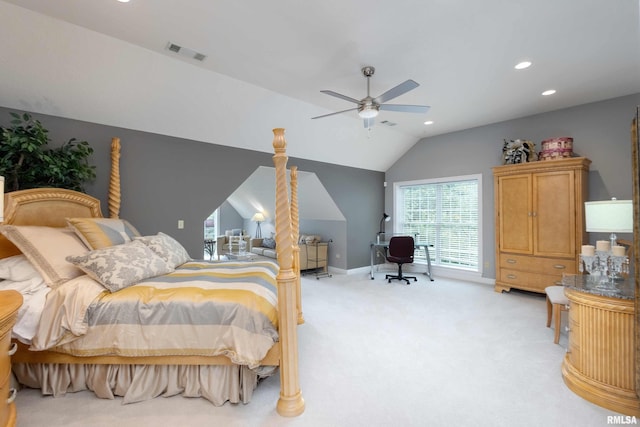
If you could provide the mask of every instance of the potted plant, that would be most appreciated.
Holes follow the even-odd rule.
[[[84,191],[84,185],[95,179],[95,166],[88,164],[88,159],[93,152],[88,142],[71,139],[60,147],[50,148],[47,145],[49,141],[48,132],[40,122],[27,113],[20,114],[11,112],[11,127],[0,127],[0,175],[5,177],[6,192],[30,188],[53,187]]]

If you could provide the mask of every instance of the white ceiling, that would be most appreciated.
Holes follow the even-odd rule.
[[[291,156],[384,171],[421,138],[610,98],[640,92],[640,20],[638,0],[400,0],[377,2],[358,0],[255,0],[233,1],[207,0],[132,0],[126,4],[111,0],[0,0],[0,40],[3,45],[0,102],[4,106],[215,143],[271,152],[271,127],[285,127]],[[426,115],[382,111],[377,119],[397,123],[392,128],[378,123],[368,132],[355,111],[312,121],[311,117],[353,107],[349,102],[320,93],[325,88],[361,100],[366,94],[366,81],[359,70],[367,64],[377,68],[370,87],[373,97],[410,78],[421,86],[390,103],[431,105]],[[207,55],[203,63],[177,55],[165,49],[169,41]],[[513,66],[524,58],[534,62],[529,69],[518,71]],[[558,93],[544,98],[541,91],[552,88]],[[434,120],[434,125],[424,126],[424,120]]]

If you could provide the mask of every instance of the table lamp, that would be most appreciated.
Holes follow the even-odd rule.
[[[585,202],[585,219],[587,232],[601,232],[610,233],[610,247],[613,248],[617,243],[617,238],[616,233],[629,233],[633,232],[633,207],[632,200],[619,200],[613,198],[610,200],[589,202]]]
[[[619,200],[612,198],[611,200],[590,202],[585,202],[585,228],[587,232],[599,232],[610,233],[610,241],[602,240],[596,242],[596,246],[585,245],[582,249],[580,271],[584,269],[590,274],[598,273],[600,280],[596,288],[617,292],[618,290],[615,286],[615,282],[623,279],[621,273],[628,273],[628,258],[625,254],[623,247],[617,245],[617,233],[633,233],[633,205],[631,200]]]

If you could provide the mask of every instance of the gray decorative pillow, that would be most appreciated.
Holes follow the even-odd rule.
[[[157,255],[163,259],[171,268],[175,268],[191,260],[190,256],[181,244],[173,238],[165,233],[160,232],[154,236],[135,237],[134,240],[139,240],[152,250]]]
[[[270,238],[265,238],[263,239],[262,246],[267,248],[274,249],[275,249],[276,245],[276,242],[274,238],[268,237]]]
[[[170,273],[173,269],[166,262],[143,243],[139,241],[133,241],[123,244],[91,251],[82,256],[68,256],[66,260],[82,269],[89,276],[103,285],[109,291],[114,292],[132,285],[144,279]]]

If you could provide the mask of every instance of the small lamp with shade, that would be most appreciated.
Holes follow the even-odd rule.
[[[261,212],[256,212],[253,216],[251,220],[256,222],[257,224],[256,229],[256,233],[255,237],[258,238],[262,238],[261,229],[260,223],[265,221],[265,217],[264,216]]]
[[[585,202],[585,228],[587,232],[593,232],[610,233],[609,240],[598,240],[595,247],[591,245],[582,245],[580,272],[584,269],[591,274],[596,274],[600,276],[599,288],[607,290],[616,291],[615,282],[622,280],[621,273],[628,273],[628,258],[625,253],[625,247],[617,245],[617,233],[633,233],[633,205],[632,200],[619,200],[612,198],[612,200]]]

